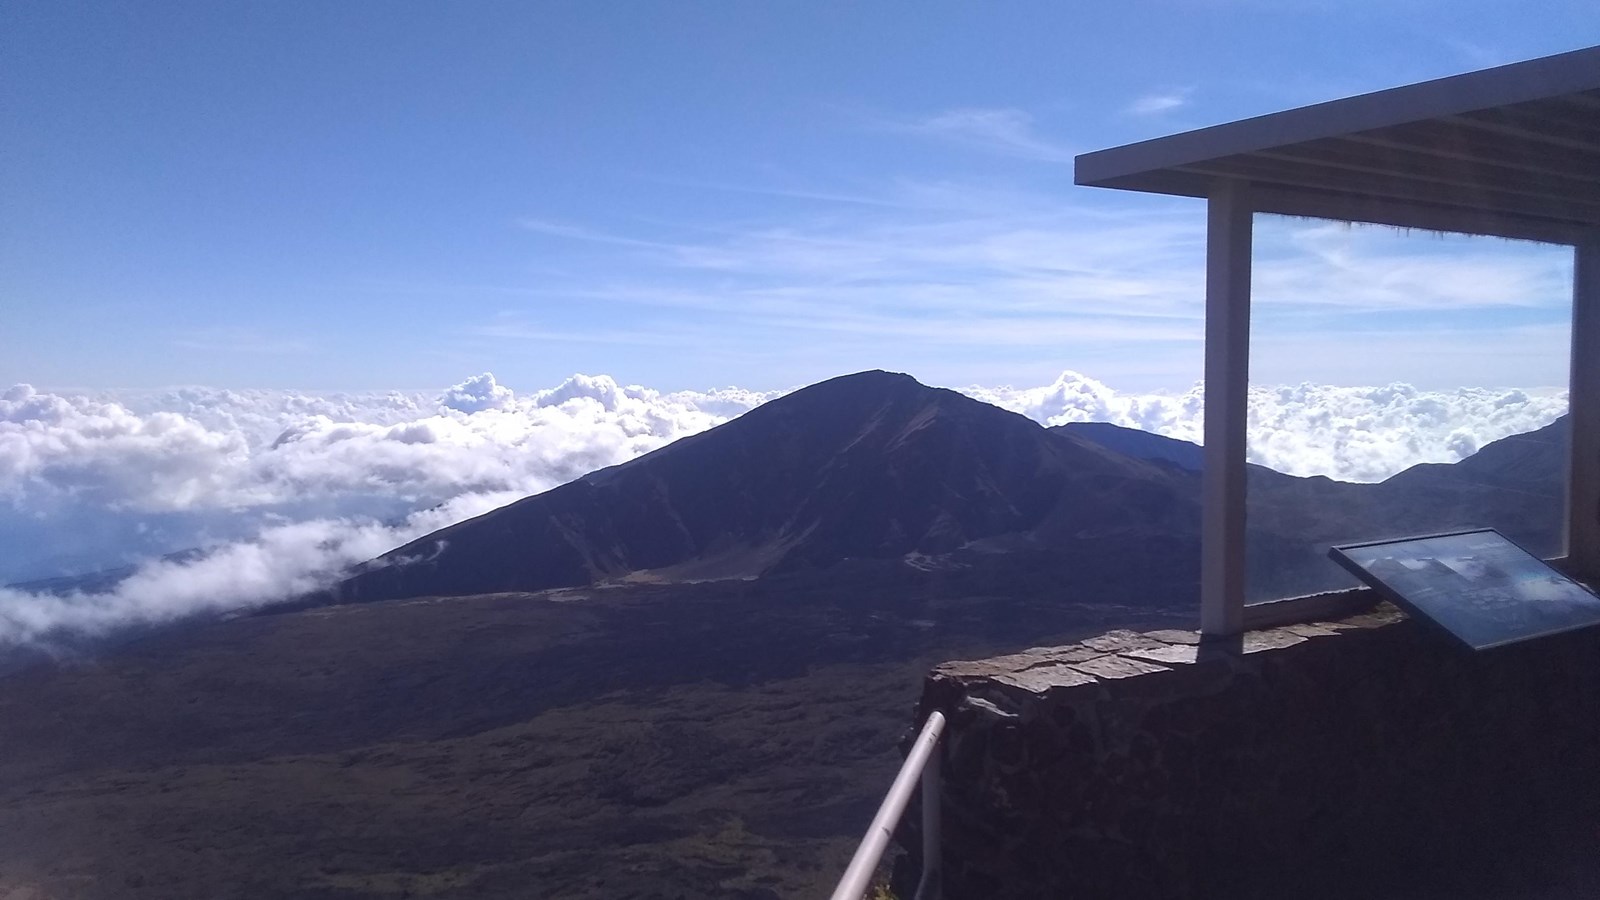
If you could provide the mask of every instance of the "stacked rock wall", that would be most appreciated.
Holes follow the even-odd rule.
[[[945,897],[1230,898],[1460,895],[1465,888],[1528,887],[1580,852],[1600,853],[1600,654],[1600,634],[1587,631],[1475,654],[1387,607],[1342,620],[1253,632],[1229,643],[1203,643],[1192,632],[1115,632],[1074,645],[937,667],[925,685],[921,714],[937,708],[946,714],[943,805]],[[902,884],[921,868],[915,815],[900,835],[908,856],[898,868]]]

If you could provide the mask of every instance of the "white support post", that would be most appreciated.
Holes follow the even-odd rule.
[[[941,878],[938,817],[940,810],[938,754],[938,744],[946,724],[945,716],[937,710],[929,714],[879,809],[834,891],[830,900],[861,900],[920,779],[923,789],[924,829],[924,871],[915,900],[937,900],[942,889]],[[926,775],[931,765],[933,774]]]
[[[1246,182],[1218,179],[1209,194],[1208,209],[1204,392],[1204,440],[1202,486],[1201,630],[1207,636],[1228,636],[1242,632],[1245,588],[1246,456],[1251,270],[1253,213]]]
[[[942,892],[941,773],[941,757],[937,749],[929,755],[921,776],[920,799],[922,807],[922,874],[912,900],[940,900]]]
[[[1600,229],[1591,229],[1576,242],[1575,253],[1569,399],[1569,444],[1566,515],[1566,552],[1572,572],[1588,578],[1600,577]]]

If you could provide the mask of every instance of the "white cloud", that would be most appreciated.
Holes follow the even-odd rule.
[[[1153,92],[1137,98],[1125,109],[1130,115],[1147,116],[1161,114],[1188,105],[1193,91],[1192,86],[1179,89]]]
[[[737,389],[666,393],[600,376],[576,375],[556,387],[519,394],[484,372],[440,393],[319,394],[198,388],[94,395],[42,393],[22,384],[0,394],[0,543],[9,549],[0,582],[138,563],[137,573],[108,593],[63,597],[0,590],[0,645],[49,640],[62,633],[95,634],[125,623],[159,623],[193,613],[246,609],[326,584],[347,567],[438,528],[636,456],[733,418],[780,393]],[[1418,462],[1453,462],[1495,439],[1542,426],[1566,410],[1562,393],[1508,389],[1422,391],[1403,384],[1353,388],[1306,385],[1252,390],[1251,459],[1282,471],[1370,482]],[[1123,393],[1089,377],[1067,371],[1051,384],[1028,388],[969,386],[964,393],[1043,422],[1106,421],[1193,441],[1201,436],[1202,396],[1198,388],[1176,393]],[[199,560],[160,561],[159,554],[195,547],[211,550]]]
[[[1324,475],[1343,481],[1376,482],[1417,463],[1454,463],[1494,440],[1543,427],[1567,411],[1566,393],[1550,390],[1464,388],[1452,391],[1423,391],[1402,383],[1369,388],[1304,384],[1293,386],[1251,388],[1248,460],[1286,473],[1303,476]],[[1050,425],[1087,421],[1103,421],[1197,443],[1203,438],[1203,392],[1199,385],[1183,393],[1121,393],[1087,376],[1065,371],[1052,385],[1032,388],[965,388],[967,394]]]
[[[19,504],[33,493],[66,493],[112,510],[129,509],[151,511],[180,508],[202,500],[223,486],[222,472],[249,461],[249,444],[238,432],[211,429],[178,413],[163,410],[140,416],[119,404],[38,393],[29,385],[16,385],[0,397],[0,497]]]
[[[1048,162],[1071,162],[1075,155],[1073,150],[1039,137],[1035,132],[1033,117],[1025,111],[1012,108],[957,108],[914,121],[895,123],[889,126],[890,130],[920,135],[1003,155]]]
[[[756,405],[769,395],[736,389],[671,393],[617,384],[607,376],[575,376],[556,388],[520,397],[486,372],[437,394],[326,394],[193,388],[96,396],[44,394],[22,384],[0,396],[0,540],[9,550],[0,564],[0,583],[124,564],[159,553],[243,538],[263,519],[294,521],[357,515],[388,520],[465,494],[510,491],[533,494],[709,427]]]
[[[497,384],[492,373],[484,373],[470,378],[446,391],[440,402],[445,408],[468,414],[490,409],[502,409],[513,403],[514,395],[511,390]]]
[[[150,561],[108,592],[59,595],[0,588],[0,650],[9,645],[30,644],[48,649],[55,639],[70,636],[96,636],[131,625],[156,625],[198,614],[240,612],[329,585],[351,564],[365,561],[409,540],[517,499],[519,493],[465,494],[439,507],[414,513],[393,527],[365,519],[317,519],[263,527],[250,538],[223,545],[194,561]]]

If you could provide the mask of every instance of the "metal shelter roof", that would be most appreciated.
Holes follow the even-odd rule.
[[[1600,224],[1600,46],[1309,106],[1081,155],[1075,160],[1077,184],[1206,198],[1218,180],[1249,182],[1251,207],[1257,211],[1566,243]]]

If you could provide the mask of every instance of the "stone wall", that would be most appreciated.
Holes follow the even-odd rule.
[[[1147,898],[1449,896],[1560,877],[1576,854],[1600,856],[1600,632],[1582,632],[1475,654],[1385,606],[1351,618],[1250,633],[1229,643],[1203,643],[1191,632],[1114,632],[1074,645],[938,666],[926,681],[919,720],[934,708],[948,716],[942,801],[946,898],[1084,897]],[[900,837],[906,853],[895,881],[904,888],[920,869],[917,815],[909,815]]]

